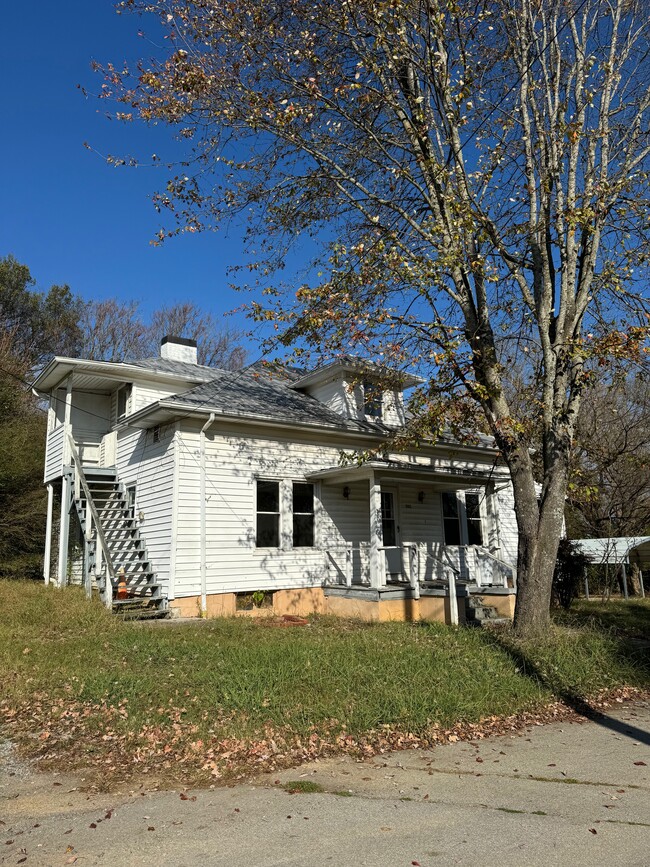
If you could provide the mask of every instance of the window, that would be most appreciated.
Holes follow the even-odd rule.
[[[442,492],[442,507],[445,543],[449,545],[458,545],[465,544],[483,546],[483,537],[481,511],[480,507],[481,497],[480,493],[467,493],[458,495],[454,492]],[[464,507],[461,511],[460,504],[464,497]]]
[[[314,543],[314,492],[312,484],[300,482],[293,482],[293,547],[313,547]]]
[[[121,420],[128,412],[130,407],[130,400],[132,392],[132,384],[127,384],[120,387],[117,392],[117,421]]]
[[[477,493],[466,493],[465,500],[467,523],[468,545],[483,545],[481,516],[480,507],[480,495]]]
[[[280,541],[280,505],[279,482],[275,481],[257,480],[256,503],[257,520],[256,525],[256,547],[279,547]]]
[[[366,415],[378,419],[382,419],[382,405],[383,393],[379,384],[369,381],[363,382],[364,398],[364,411]]]
[[[442,492],[442,507],[444,531],[445,544],[450,545],[461,545],[460,524],[460,517],[458,499],[455,492]]]
[[[381,491],[382,542],[385,547],[395,547],[397,544],[396,521],[395,517],[394,500],[392,492],[385,492]]]

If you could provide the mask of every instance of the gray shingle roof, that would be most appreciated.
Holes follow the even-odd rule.
[[[307,424],[376,434],[385,432],[387,428],[380,424],[346,419],[309,395],[294,390],[276,376],[269,377],[266,373],[248,369],[234,372],[219,371],[221,376],[188,391],[164,400],[164,405],[176,404],[180,407],[194,406],[227,414],[254,418],[258,417],[285,423]]]
[[[224,372],[223,370],[202,365],[198,365],[186,362],[165,359],[158,357],[125,361],[126,364],[157,372],[174,374],[185,377],[190,380],[199,380],[208,381],[219,378]]]

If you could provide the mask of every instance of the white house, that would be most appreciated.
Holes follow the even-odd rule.
[[[44,577],[61,585],[71,580],[83,581],[89,594],[96,588],[108,606],[131,606],[135,597],[156,610],[175,609],[183,615],[212,616],[244,613],[251,600],[262,606],[257,613],[332,613],[372,619],[464,619],[465,599],[478,594],[504,615],[513,614],[517,534],[510,477],[489,437],[479,437],[473,446],[443,438],[403,454],[390,452],[389,437],[404,421],[403,390],[419,382],[407,374],[393,390],[381,390],[376,367],[348,357],[309,372],[277,367],[224,371],[197,365],[195,343],[169,336],[162,341],[161,357],[118,364],[55,356],[35,381],[35,391],[50,402],[44,479],[49,492]],[[341,455],[372,451],[382,457],[345,463]]]

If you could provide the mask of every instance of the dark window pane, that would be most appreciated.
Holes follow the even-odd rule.
[[[392,519],[394,516],[393,496],[391,492],[381,492],[381,501],[382,519],[387,520]]]
[[[468,520],[473,519],[480,519],[480,499],[478,494],[466,494],[466,512]]]
[[[303,483],[293,482],[293,509],[294,513],[307,513],[312,514],[314,509],[313,494],[313,485],[308,483]]]
[[[444,529],[445,543],[448,545],[460,545],[460,529],[458,519],[454,518],[444,518]]]
[[[482,529],[480,520],[470,520],[468,523],[468,541],[470,545],[483,545],[482,536]]]
[[[123,417],[126,413],[127,409],[128,400],[131,394],[132,388],[130,384],[119,388],[117,395],[117,411],[118,419]]]
[[[314,520],[313,515],[305,514],[294,514],[293,519],[293,547],[313,547],[314,543]]]
[[[397,545],[395,523],[394,519],[382,520],[382,531],[383,545],[389,547]]]
[[[257,524],[256,547],[279,547],[279,514],[257,514]]]
[[[258,480],[257,485],[257,512],[279,512],[279,483],[274,481],[266,481]]]
[[[459,513],[458,510],[458,500],[455,492],[443,492],[442,497],[443,517],[448,518],[457,518]]]
[[[381,419],[382,415],[382,391],[379,385],[371,382],[364,382],[364,410],[366,415]]]

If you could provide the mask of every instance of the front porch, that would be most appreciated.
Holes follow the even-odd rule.
[[[505,481],[494,467],[439,465],[395,460],[374,460],[358,467],[334,468],[312,474],[311,479],[318,482],[321,534],[320,543],[325,559],[324,587],[329,608],[364,619],[438,619],[453,623],[463,622],[466,597],[486,595],[496,602],[495,609],[510,617],[517,585],[514,566],[500,556],[500,533],[497,489]]]

